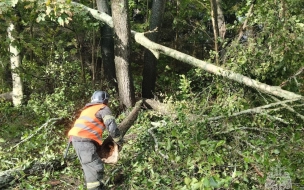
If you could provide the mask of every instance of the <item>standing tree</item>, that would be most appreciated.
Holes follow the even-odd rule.
[[[142,94],[143,98],[153,98],[153,94],[155,89],[156,76],[157,70],[156,72],[157,59],[154,55],[150,50],[146,49],[144,55],[144,62],[143,75],[142,90]],[[165,8],[166,0],[154,0],[153,2],[152,11],[150,19],[149,29],[150,31],[146,34],[147,38],[154,42],[158,42],[159,31],[158,31],[161,25],[164,12]]]
[[[218,44],[219,28],[218,23],[218,16],[217,1],[215,0],[210,0],[211,8],[211,16],[213,28],[214,38],[214,47],[216,55],[215,56],[215,61],[217,65],[219,64],[219,60],[218,55],[219,51]]]
[[[117,88],[116,77],[115,71],[114,54],[114,46],[113,33],[113,29],[108,25],[103,23],[100,30],[101,30],[101,40],[100,42],[102,59],[103,69],[105,78],[113,85]],[[100,12],[103,12],[111,16],[110,12],[111,12],[108,4],[108,0],[97,0],[97,7]]]
[[[8,37],[10,40],[9,51],[11,55],[10,56],[11,69],[13,86],[12,94],[12,98],[14,106],[18,106],[21,105],[23,96],[23,86],[21,78],[18,72],[18,69],[21,64],[21,58],[20,51],[17,46],[18,42],[14,36],[14,34],[18,33],[18,30],[12,20],[9,24],[7,31],[8,35]]]
[[[223,39],[225,38],[226,28],[225,22],[224,13],[222,9],[222,0],[216,0],[217,16],[217,21],[219,33],[219,37]]]
[[[116,78],[117,76],[119,94],[121,105],[128,108],[133,106],[135,102],[134,88],[130,70],[130,65],[129,61],[130,55],[130,26],[128,12],[128,0],[113,0],[111,5],[113,22],[114,30],[114,44],[115,42],[114,50],[115,56]]]

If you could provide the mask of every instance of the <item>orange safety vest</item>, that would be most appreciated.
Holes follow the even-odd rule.
[[[96,105],[90,106],[84,109],[81,113],[79,117],[75,122],[74,125],[70,131],[69,130],[68,136],[74,136],[91,139],[95,141],[101,145],[102,143],[102,134],[106,127],[105,127],[104,123],[99,120],[95,115],[100,109],[105,107],[107,105],[102,104],[98,104]]]

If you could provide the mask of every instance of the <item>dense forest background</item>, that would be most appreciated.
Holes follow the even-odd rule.
[[[111,95],[110,104],[119,124],[129,115],[136,102],[144,99],[136,119],[124,137],[125,142],[117,165],[105,165],[105,183],[111,189],[304,189],[304,108],[304,47],[304,2],[300,0],[209,0],[112,0],[80,1],[50,0],[42,1],[22,0],[8,1],[0,1],[0,189],[84,189],[83,174],[75,153],[71,148],[66,160],[62,159],[67,145],[67,134],[82,107],[87,103],[95,90],[105,90]],[[148,38],[145,42],[142,34]]]

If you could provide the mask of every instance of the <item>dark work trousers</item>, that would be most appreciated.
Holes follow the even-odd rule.
[[[97,149],[98,144],[94,141],[90,139],[82,138],[73,136],[72,139],[72,143],[75,150],[82,166],[83,171],[85,176],[86,186],[88,190],[101,190],[103,186],[103,183],[101,182],[103,175],[103,168],[104,170],[103,164],[96,151]]]

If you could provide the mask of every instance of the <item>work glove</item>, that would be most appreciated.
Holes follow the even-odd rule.
[[[123,139],[124,138],[118,137],[117,138],[113,138],[114,142],[118,145],[118,151],[120,152],[122,148],[124,142]]]

